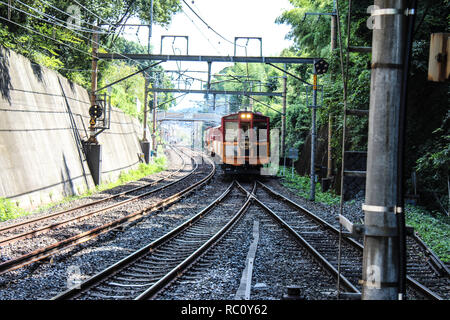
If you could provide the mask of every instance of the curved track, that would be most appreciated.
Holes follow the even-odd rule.
[[[19,240],[30,238],[49,231],[56,228],[60,228],[71,223],[78,222],[88,218],[93,215],[101,213],[105,211],[136,200],[159,190],[160,189],[145,190],[180,173],[186,166],[186,162],[179,152],[173,149],[182,161],[182,167],[174,172],[172,172],[161,178],[138,187],[130,189],[114,195],[65,210],[60,211],[40,217],[0,228],[0,247]],[[193,169],[190,174],[194,171]]]
[[[137,219],[154,212],[161,208],[177,201],[194,189],[206,183],[211,179],[215,172],[215,164],[208,160],[209,165],[203,165],[201,170],[197,170],[198,166],[196,162],[195,168],[187,175],[149,192],[153,196],[147,201],[143,201],[144,197],[143,195],[133,198],[134,202],[138,203],[137,209],[126,209],[118,211],[119,217],[115,216],[113,220],[109,219],[106,223],[99,225],[86,224],[85,231],[81,231],[77,228],[73,231],[71,236],[62,235],[63,240],[45,246],[10,259],[0,264],[0,274],[20,268],[29,264],[49,257],[61,251],[92,239],[102,234],[118,228]],[[52,237],[57,239],[57,236]]]

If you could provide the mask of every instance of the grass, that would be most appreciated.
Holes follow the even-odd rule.
[[[420,235],[421,239],[430,247],[443,262],[450,262],[450,218],[441,214],[437,214],[434,216],[430,215],[428,211],[422,207],[407,205],[405,213],[406,224],[412,226],[416,232]],[[292,177],[290,168],[286,168],[286,176],[281,175],[282,166],[277,175],[282,178],[281,184],[294,191],[300,196],[308,199],[310,191],[310,178],[294,174]],[[339,204],[340,197],[331,192],[322,192],[318,182],[316,185],[316,202],[331,205]],[[349,201],[350,204],[354,201]]]
[[[302,176],[295,173],[291,176],[291,169],[286,166],[285,172],[285,176],[282,175],[283,166],[280,166],[277,176],[282,178],[282,185],[294,190],[298,195],[303,197],[309,200],[310,190],[310,177]],[[340,203],[340,197],[331,192],[322,192],[321,189],[320,183],[315,183],[315,198],[316,202],[318,202],[329,205],[336,205]]]
[[[407,205],[405,212],[406,224],[412,226],[416,232],[420,235],[421,239],[431,248],[442,261],[446,262],[450,262],[450,218],[441,214],[438,214],[434,216],[430,215],[426,209],[416,206]]]
[[[153,163],[147,164],[140,163],[138,169],[125,172],[121,172],[118,179],[113,182],[101,184],[92,189],[85,192],[79,195],[66,197],[59,201],[44,205],[31,212],[21,208],[8,199],[0,197],[0,222],[39,212],[50,209],[52,207],[90,196],[96,193],[116,187],[127,183],[127,182],[139,180],[144,177],[161,171],[166,169],[166,164],[167,160],[165,156],[161,156],[156,158]]]

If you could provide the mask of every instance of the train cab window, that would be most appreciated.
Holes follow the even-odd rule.
[[[238,122],[225,121],[225,141],[228,142],[232,142],[237,141],[238,133]]]
[[[241,128],[242,138],[246,139],[247,140],[249,139],[249,135],[250,133],[249,129],[250,127],[250,123],[246,122],[241,122]]]
[[[256,131],[257,139],[258,142],[267,142],[267,123],[265,122],[254,122],[254,130]]]

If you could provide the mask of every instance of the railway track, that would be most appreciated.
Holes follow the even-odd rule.
[[[289,299],[298,299],[319,300],[330,299],[330,294],[335,296],[337,271],[331,273],[327,263],[310,250],[298,234],[291,229],[288,225],[262,203],[254,197],[254,188],[244,187],[237,182],[238,187],[252,202],[244,216],[222,240],[211,250],[206,253],[181,276],[163,291],[159,293],[156,299],[191,299],[195,300],[212,299],[233,299],[238,300],[259,299],[280,299],[284,296]],[[285,296],[286,290],[299,290],[303,293],[298,296]],[[352,285],[341,278],[347,284],[350,292],[358,292]]]
[[[160,190],[156,189],[146,190],[182,172],[186,166],[186,161],[176,149],[173,149],[182,161],[182,165],[179,169],[151,182],[119,193],[114,195],[65,210],[60,211],[40,217],[0,228],[0,247],[17,241],[34,237],[47,232],[53,229],[60,228],[71,223],[80,222],[94,215],[136,200]],[[192,169],[186,177],[194,172]]]
[[[222,195],[192,218],[163,236],[113,265],[84,282],[78,287],[67,290],[54,298],[55,300],[66,299],[149,299],[178,276],[226,233],[231,227],[246,211],[250,203],[250,198],[235,190],[233,182]]]
[[[299,205],[280,194],[274,191],[260,182],[257,183],[259,187],[256,192],[256,197],[265,200],[260,201],[276,213],[283,219],[314,248],[336,269],[338,268],[338,258],[339,230],[330,224]],[[415,256],[411,253],[408,265],[408,295],[418,299],[430,299],[437,300],[449,298],[449,281],[448,274],[443,276],[436,273],[429,264],[424,263],[424,256]],[[362,259],[363,245],[352,239],[342,237],[341,263],[340,272],[343,275],[360,291],[362,287],[359,282],[362,272]],[[412,252],[418,252],[415,250],[408,250]],[[411,246],[412,239],[408,242]]]
[[[86,229],[81,231],[77,225],[72,232],[71,236],[64,235],[58,236],[63,239],[51,244],[12,258],[0,264],[0,274],[15,270],[30,264],[47,258],[57,253],[85,242],[95,238],[100,235],[115,229],[121,228],[125,225],[144,216],[154,212],[168,205],[177,201],[196,188],[206,183],[211,179],[215,172],[215,164],[211,161],[207,159],[207,164],[202,165],[202,168],[198,170],[198,164],[188,175],[160,187],[151,192],[152,196],[150,200],[144,202],[144,196],[139,196],[132,199],[139,200],[137,207],[132,209],[128,209],[118,210],[118,218],[116,214],[114,219],[100,225],[93,226],[85,222]],[[45,232],[45,237],[49,234]],[[52,239],[59,237],[55,236]]]

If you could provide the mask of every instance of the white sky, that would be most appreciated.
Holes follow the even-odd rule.
[[[285,36],[290,30],[289,26],[276,24],[275,19],[280,16],[283,11],[293,7],[288,0],[185,0],[207,24],[231,43],[221,38],[211,30],[182,2],[183,11],[174,16],[171,24],[166,28],[154,26],[151,41],[155,53],[160,53],[161,35],[168,35],[189,36],[189,55],[217,55],[230,56],[234,55],[234,48],[233,43],[235,37],[262,37],[262,56],[278,56],[281,51],[291,45],[291,41],[285,40]],[[186,54],[186,39],[178,38],[174,43],[172,39],[164,38],[162,54]],[[161,65],[167,70],[207,70],[207,62],[185,62],[168,62]],[[260,56],[260,50],[259,41],[252,40],[248,42],[247,56]],[[147,46],[148,30],[140,30],[139,37],[142,45]],[[212,72],[215,73],[230,64],[223,63],[212,63]],[[202,99],[202,95],[189,94],[184,101]],[[136,30],[129,29],[127,39],[136,40]],[[246,56],[245,48],[237,47],[236,56]],[[206,79],[206,75],[189,73],[190,76]],[[238,45],[247,45],[246,40],[239,40]],[[198,89],[200,85],[198,81],[192,88]]]

